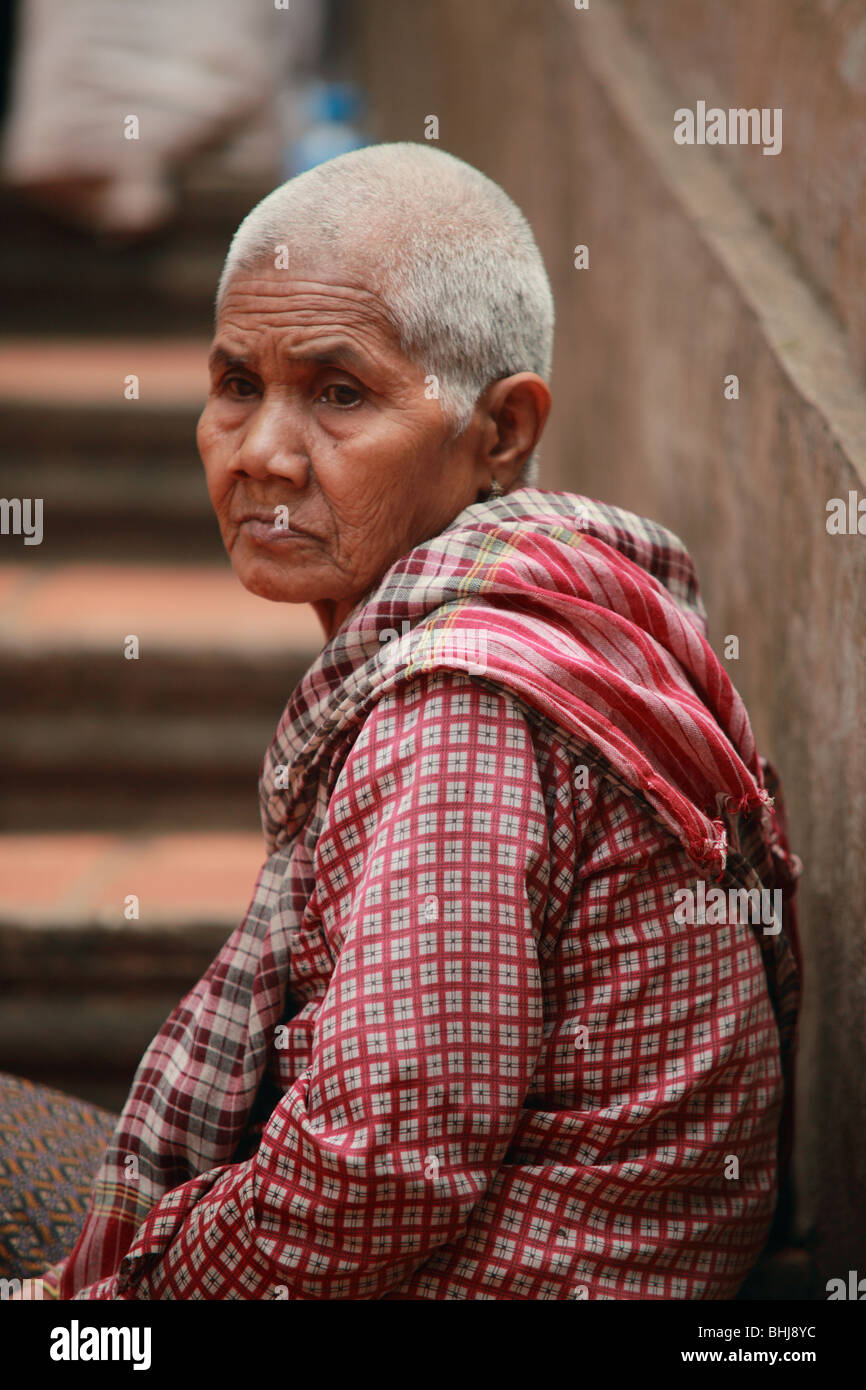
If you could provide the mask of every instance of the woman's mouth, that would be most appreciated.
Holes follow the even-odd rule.
[[[272,513],[265,515],[251,515],[241,521],[241,529],[257,542],[267,544],[283,544],[290,541],[309,540],[315,539],[310,533],[280,519],[276,519]]]

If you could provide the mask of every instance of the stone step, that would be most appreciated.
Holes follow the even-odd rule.
[[[5,443],[0,464],[0,495],[6,498],[40,498],[43,502],[43,534],[39,559],[159,557],[218,561],[223,550],[195,443],[195,424],[207,393],[207,339],[154,342],[139,338],[34,340],[8,337],[0,339],[0,435]],[[17,538],[0,537],[4,553],[37,553]],[[133,375],[138,378],[139,399],[124,399],[124,380]]]
[[[321,628],[308,606],[271,604],[245,591],[228,567],[94,564],[42,565],[36,562],[0,565],[0,657],[6,673],[0,687],[0,732],[6,783],[0,826],[14,830],[59,829],[81,824],[93,829],[198,827],[255,829],[258,823],[257,781],[261,760],[290,693],[322,646]],[[125,659],[124,646],[128,637],[138,638],[139,659]]]
[[[202,974],[229,934],[243,920],[265,852],[261,834],[185,833],[150,836],[80,834],[0,834],[0,1052],[3,1068],[118,1110],[122,1103],[142,1052],[171,1009]],[[125,917],[129,894],[138,897],[138,920]]]
[[[269,187],[259,179],[230,186],[202,186],[185,191],[175,221],[164,231],[140,245],[125,245],[64,227],[8,189],[0,189],[0,288],[3,305],[3,332],[52,335],[65,329],[78,333],[208,334],[211,326],[212,308],[218,276],[234,229]]]

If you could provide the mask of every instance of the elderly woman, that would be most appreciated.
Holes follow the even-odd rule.
[[[765,1244],[780,1180],[780,1126],[797,1004],[790,904],[797,870],[743,704],[709,646],[692,564],[680,541],[656,524],[586,498],[536,489],[537,446],[548,415],[554,304],[542,260],[526,220],[500,187],[461,161],[425,146],[391,143],[342,156],[276,189],[247,216],[232,242],[219,288],[210,388],[197,439],[226,548],[240,583],[267,600],[312,604],[324,630],[325,647],[291,698],[263,764],[261,801],[267,853],[246,918],[147,1050],[99,1171],[84,1228],[71,1255],[47,1277],[60,1296],[87,1299],[731,1299]]]

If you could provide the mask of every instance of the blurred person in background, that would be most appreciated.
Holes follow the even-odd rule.
[[[323,81],[320,70],[326,51],[341,43],[342,6],[327,0],[295,0],[285,9],[257,0],[153,0],[143,5],[124,0],[21,0],[15,11],[14,43],[11,6],[4,8],[7,64],[12,76],[2,151],[3,181],[60,218],[85,231],[125,239],[145,238],[170,220],[175,204],[176,177],[196,154],[224,147],[227,168],[272,182],[362,143],[354,123],[360,110],[353,84]]]

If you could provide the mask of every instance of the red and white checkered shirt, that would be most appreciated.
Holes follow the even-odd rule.
[[[339,775],[313,861],[303,928],[291,945],[291,990],[305,1003],[275,1036],[270,1068],[283,1097],[265,1126],[256,1156],[188,1181],[162,1199],[145,1223],[123,1266],[131,1272],[78,1296],[159,1298],[425,1299],[730,1298],[760,1252],[773,1210],[781,1083],[778,1036],[758,943],[750,926],[675,925],[672,894],[695,880],[685,853],[633,797],[565,750],[552,728],[534,728],[510,699],[459,673],[444,672],[401,686],[373,707]]]

